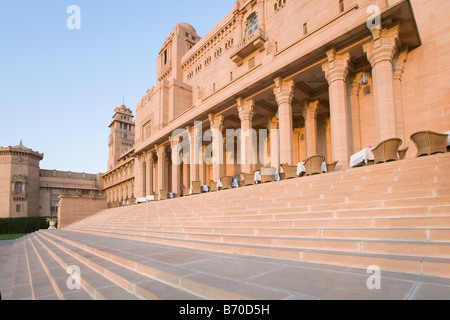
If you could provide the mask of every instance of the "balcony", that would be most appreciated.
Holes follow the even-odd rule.
[[[267,40],[264,31],[260,29],[255,30],[251,35],[247,35],[241,42],[238,46],[235,52],[230,56],[231,60],[239,66],[243,65],[243,60],[248,56],[257,50],[262,51],[265,49],[264,45]]]

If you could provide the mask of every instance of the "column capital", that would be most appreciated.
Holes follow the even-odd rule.
[[[399,25],[386,29],[379,29],[375,28],[371,29],[372,36],[372,40],[367,43],[363,45],[363,51],[367,54],[367,58],[373,68],[377,63],[383,61],[388,61],[392,63],[394,55],[396,51],[397,46],[397,42],[399,38]]]
[[[328,50],[326,53],[328,61],[322,65],[322,69],[325,73],[325,76],[329,84],[337,80],[341,80],[346,81],[347,76],[349,71],[349,64],[351,56],[349,52],[341,54],[338,54],[335,49]]]
[[[144,153],[145,159],[145,161],[152,163],[153,162],[154,154],[152,151],[148,151]]]
[[[166,147],[163,145],[155,145],[156,152],[158,159],[159,161],[159,159],[163,159],[167,156],[166,151]]]
[[[302,128],[294,128],[293,131],[294,136],[300,136]]]
[[[180,141],[179,137],[169,137],[170,146],[172,150],[176,148],[180,142]]]
[[[349,81],[347,83],[347,88],[350,96],[354,96],[355,95],[359,96],[359,92],[361,88],[361,82],[362,72],[358,72],[360,73],[350,75],[349,77]]]
[[[225,115],[218,115],[210,113],[208,116],[210,123],[211,129],[213,130],[217,130],[221,131],[223,130],[224,116]]]
[[[279,122],[276,116],[268,116],[267,119],[267,127],[269,130],[278,129],[278,124]]]
[[[295,81],[291,79],[292,80],[284,80],[282,77],[278,77],[274,79],[275,84],[274,93],[278,105],[285,103],[291,103],[294,96]]]
[[[190,143],[194,143],[193,142],[193,137],[197,137],[197,139],[194,139],[198,141],[201,140],[201,126],[195,125],[191,126],[187,126],[186,129],[186,130],[188,133],[188,138]]]
[[[253,109],[254,110],[255,103],[254,99],[246,100],[242,98],[238,98],[237,101],[237,106],[239,114],[240,120],[243,121],[248,120],[252,120],[254,113]]]
[[[316,119],[318,114],[319,105],[320,101],[318,100],[311,101],[306,99],[304,101],[304,107],[302,113],[303,113],[303,117],[306,121],[307,118],[311,118]]]

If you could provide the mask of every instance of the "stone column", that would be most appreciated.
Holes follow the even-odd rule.
[[[350,123],[349,127],[351,131],[352,140],[352,145],[350,149],[354,154],[362,149],[361,142],[361,138],[360,115],[359,92],[360,92],[361,86],[360,82],[362,73],[359,73],[353,76],[352,76],[348,84],[348,95],[349,110],[350,118],[349,116]]]
[[[190,159],[190,155],[189,153],[185,153],[184,155],[183,153],[183,186],[185,187],[189,187],[190,185],[190,164],[189,166]]]
[[[153,160],[153,153],[151,152],[147,152],[145,161],[146,163],[146,172],[145,170],[146,178],[146,195],[153,195]]]
[[[181,179],[181,170],[182,160],[183,160],[180,156],[179,139],[175,138],[176,139],[170,139],[171,147],[172,170],[172,188],[171,192],[174,193],[179,196],[181,193],[181,186],[182,182]]]
[[[158,178],[158,185],[157,192],[155,193],[159,194],[161,189],[165,189],[166,187],[165,180],[166,182],[166,177],[167,173],[165,172],[166,166],[165,164],[167,155],[165,146],[160,145],[156,145],[155,147],[158,160],[158,174],[157,172]]]
[[[197,126],[194,126],[186,128],[189,134],[190,148],[190,181],[200,181],[199,169],[199,165],[201,160],[200,149],[201,151],[201,127]]]
[[[388,139],[397,137],[395,108],[394,95],[393,72],[393,57],[396,51],[396,41],[399,35],[399,27],[395,26],[390,29],[377,29],[375,28],[371,30],[373,39],[368,43],[364,44],[363,48],[372,67],[372,76],[374,93],[375,113],[375,117],[377,132],[377,138],[378,142]]]
[[[268,120],[269,139],[270,141],[270,158],[271,166],[279,170],[280,164],[280,141],[278,125],[278,120],[275,116],[273,117],[269,117]]]
[[[328,62],[322,65],[322,67],[329,85],[331,129],[332,143],[332,159],[328,159],[329,162],[334,161],[339,161],[340,165],[345,168],[348,167],[348,163],[350,158],[349,149],[348,121],[347,106],[347,98],[346,83],[348,72],[348,65],[350,58],[350,53],[339,54],[338,55],[334,49],[327,51]]]
[[[404,145],[406,144],[405,127],[404,121],[403,102],[402,78],[404,71],[404,67],[407,60],[408,47],[406,46],[399,49],[399,50],[394,58],[394,71],[393,76],[394,98],[395,110],[396,126],[397,136],[403,141]]]
[[[224,116],[219,114],[219,116],[210,113],[209,118],[212,134],[212,181],[219,181],[222,175],[224,162],[223,163],[224,155],[223,136],[222,131],[223,133],[223,128]]]
[[[136,197],[144,197],[146,196],[145,191],[145,163],[144,158],[141,154],[136,157],[136,163],[134,168],[135,182],[136,189],[135,191]],[[115,190],[114,193],[114,201],[116,201],[115,194]]]
[[[275,79],[275,87],[274,92],[278,106],[279,130],[280,138],[279,136],[280,144],[280,156],[279,163],[287,163],[292,165],[294,161],[293,144],[293,125],[292,104],[292,100],[294,96],[294,90],[295,84],[293,80],[284,80],[280,77]]]
[[[317,155],[317,116],[318,112],[319,100],[311,101],[305,99],[305,103],[303,111],[303,116],[305,120],[305,130],[306,142],[307,158],[312,156]]]
[[[294,156],[294,165],[300,162],[301,162],[300,140],[301,134],[301,128],[294,128],[293,134],[293,138]]]
[[[255,162],[253,148],[253,130],[252,121],[254,113],[253,111],[255,103],[254,100],[245,101],[244,99],[240,98],[236,101],[238,102],[238,107],[239,117],[241,121],[241,172],[251,173],[252,172],[251,168],[253,163]]]
[[[131,182],[132,181],[128,182],[128,197],[130,206],[132,204],[134,203],[132,203],[133,197],[133,186]]]
[[[326,134],[327,152],[327,156],[326,158],[328,163],[331,163],[333,158],[332,153],[332,149],[331,126],[331,119],[329,115],[327,119],[326,130]]]

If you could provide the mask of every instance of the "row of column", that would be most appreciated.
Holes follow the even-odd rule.
[[[106,191],[106,195],[108,199],[108,202],[114,207],[121,206],[123,202],[127,202],[127,200],[130,204],[133,202],[134,194],[134,187],[133,182],[129,181],[127,182],[126,182],[110,188]]]
[[[372,68],[373,93],[374,97],[376,138],[378,142],[397,137],[404,141],[405,136],[401,83],[408,47],[397,48],[397,43],[399,35],[399,27],[395,26],[389,29],[371,29],[372,40],[363,45],[363,49]],[[350,53],[339,53],[332,49],[327,52],[328,61],[322,67],[329,85],[331,127],[332,131],[332,152],[334,160],[338,160],[346,166],[350,156],[350,135],[349,128],[353,129],[352,138],[355,149],[361,148],[361,131],[359,127],[359,101],[357,96],[359,88],[356,84],[360,81],[359,76],[352,78],[353,88],[350,93],[350,101],[352,105],[352,114],[348,115],[347,100],[347,79],[349,71]],[[354,126],[349,126],[350,118],[353,122]]]
[[[397,50],[396,43],[399,31],[397,26],[390,29],[372,29],[372,40],[362,46],[372,67],[373,88],[377,139],[379,141],[395,137],[403,138],[404,132],[401,92],[401,77],[407,50]],[[357,90],[350,94],[350,103],[357,105],[352,110],[352,115],[348,114],[348,93],[347,83],[359,82],[359,76],[348,80],[351,55],[347,52],[339,52],[332,49],[326,52],[327,62],[322,65],[329,87],[330,117],[327,133],[327,141],[331,141],[331,150],[327,150],[327,161],[338,161],[345,169],[350,157],[350,135],[355,148],[361,147],[361,134],[359,126],[358,102]],[[295,84],[293,80],[276,77],[274,93],[278,106],[278,116],[272,118],[268,121],[271,166],[278,168],[280,163],[294,164],[294,135],[292,106]],[[200,177],[199,165],[194,165],[201,162],[202,149],[201,128],[194,125],[186,128],[190,144],[189,155],[183,154],[183,163],[190,159],[189,173],[185,166],[173,162],[171,170],[172,183],[172,192],[180,194],[182,181],[198,181]],[[156,146],[158,190],[153,190],[153,168],[154,154],[149,152],[141,160],[141,182],[136,175],[137,183],[143,183],[141,195],[156,193],[161,189],[167,189],[167,152],[164,146]],[[249,131],[253,128],[252,123],[254,113],[255,101],[251,99],[237,98],[238,115],[241,121],[241,171],[250,173],[254,147]],[[212,178],[215,182],[220,179],[224,171],[222,161],[224,156],[223,137],[222,133],[224,119],[223,115],[210,114],[209,118],[212,134]],[[305,121],[307,156],[317,154],[317,117],[320,101],[305,101],[303,116]],[[172,159],[177,159],[179,155],[178,142],[171,139]],[[352,133],[350,134],[349,123],[350,119],[358,124],[351,127]]]

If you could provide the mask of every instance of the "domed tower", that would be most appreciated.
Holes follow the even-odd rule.
[[[120,107],[116,108],[112,123],[109,126],[111,130],[109,138],[109,144],[108,171],[112,169],[118,165],[118,161],[122,155],[123,155],[134,147],[135,131],[135,124],[133,114],[131,110],[124,105]]]
[[[157,61],[157,79],[161,81],[161,80],[165,79],[169,80],[174,79],[180,81],[182,81],[181,59],[200,39],[195,29],[189,23],[181,23],[176,25],[170,34],[166,39],[162,45],[162,49],[159,53]]]
[[[0,218],[38,216],[39,212],[40,180],[39,175],[40,162],[45,155],[25,147],[20,140],[20,145],[4,148],[0,146]]]

